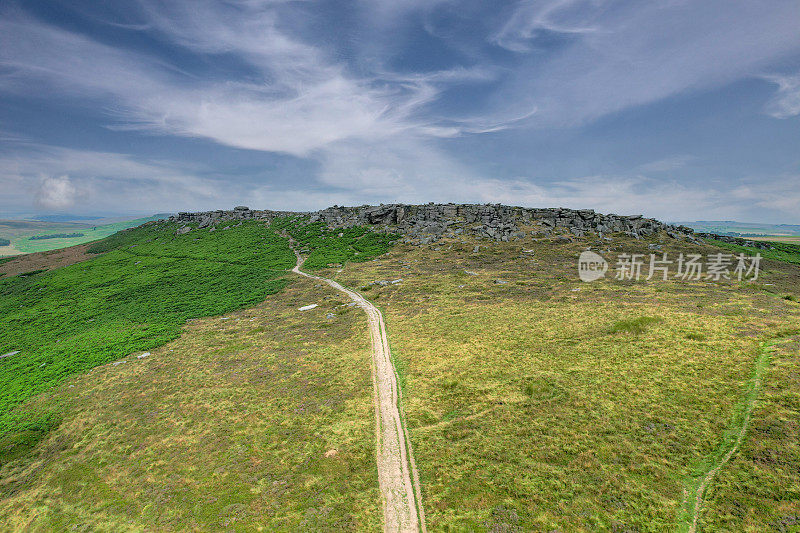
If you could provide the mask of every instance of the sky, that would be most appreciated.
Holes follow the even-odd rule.
[[[33,213],[140,214],[228,208],[241,204],[263,209],[316,210],[332,205],[445,202],[498,203],[536,207],[590,208],[604,213],[641,214],[667,220],[732,220],[800,224],[800,4],[795,0],[666,0],[662,1],[546,0],[497,1],[403,0],[293,1],[130,0],[125,2],[7,0],[0,5],[0,219]]]

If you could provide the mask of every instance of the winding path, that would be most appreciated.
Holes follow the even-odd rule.
[[[425,520],[417,471],[414,461],[410,441],[406,432],[401,411],[401,394],[391,356],[382,314],[375,306],[358,293],[348,289],[333,280],[309,274],[300,270],[303,260],[297,252],[297,265],[291,270],[300,275],[323,282],[350,297],[367,315],[372,343],[372,369],[374,392],[373,396],[376,416],[377,462],[380,489],[383,502],[384,532],[426,532]]]

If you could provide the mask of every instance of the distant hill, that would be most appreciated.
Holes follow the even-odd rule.
[[[50,214],[46,215],[36,215],[32,218],[35,220],[50,222],[72,222],[81,221],[98,220],[105,217],[99,216],[89,216],[70,214]]]
[[[678,223],[689,227],[699,232],[715,233],[721,235],[727,235],[741,237],[800,237],[800,225],[755,223],[748,222],[730,221],[703,221],[681,222]]]

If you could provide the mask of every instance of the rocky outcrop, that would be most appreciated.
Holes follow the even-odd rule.
[[[359,225],[375,226],[403,234],[408,241],[427,243],[434,242],[443,236],[471,235],[476,237],[500,241],[514,240],[525,236],[525,231],[533,231],[535,236],[542,237],[565,233],[579,238],[591,233],[601,237],[614,233],[624,233],[635,238],[646,237],[661,232],[675,239],[693,239],[693,230],[687,227],[670,225],[641,215],[629,216],[597,213],[593,210],[575,210],[563,208],[531,208],[493,204],[430,204],[421,205],[389,204],[374,206],[367,205],[352,207],[333,206],[319,211],[299,213],[283,211],[253,210],[240,205],[231,211],[214,211],[199,213],[181,213],[170,219],[185,223],[194,222],[200,227],[216,226],[220,221],[255,219],[271,219],[278,216],[305,215],[313,222],[321,221],[333,228],[344,228]]]

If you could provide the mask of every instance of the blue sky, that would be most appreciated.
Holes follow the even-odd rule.
[[[313,1],[252,0],[211,2],[200,0],[104,2],[11,0],[0,8],[0,217],[38,212],[137,213],[225,208],[244,203],[255,208],[304,209],[386,202],[495,202],[533,206],[561,206],[627,214],[640,213],[668,220],[725,219],[800,224],[800,5],[796,1],[680,0],[641,2],[558,0],[499,2],[427,0]]]

